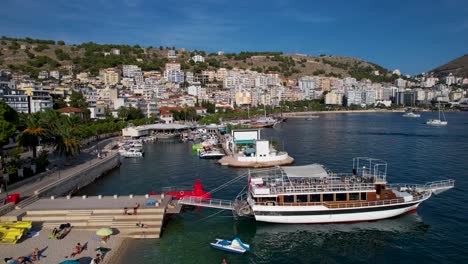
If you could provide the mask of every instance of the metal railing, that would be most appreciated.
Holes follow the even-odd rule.
[[[401,183],[391,184],[387,184],[387,187],[390,188],[406,189],[420,191],[430,190],[434,191],[444,189],[452,188],[454,187],[455,181],[451,179],[447,180],[445,180],[429,182],[424,184],[407,184]]]
[[[228,210],[232,210],[233,208],[233,204],[231,200],[211,199],[202,199],[198,197],[185,197],[179,200],[179,204],[206,207],[222,209]]]
[[[347,192],[352,192],[375,191],[375,187],[374,184],[364,183],[366,184],[322,184],[300,185],[293,185],[269,186],[270,194],[278,194],[297,193],[301,193],[305,192],[309,193],[313,192],[315,193],[338,192],[342,191]],[[259,187],[253,187],[253,191],[255,195],[255,188]]]

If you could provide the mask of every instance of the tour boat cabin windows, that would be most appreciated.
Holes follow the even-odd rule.
[[[360,194],[358,193],[349,193],[349,200],[351,201],[360,200]]]
[[[296,202],[299,203],[306,203],[307,201],[307,195],[297,195],[296,198]]]
[[[334,201],[334,195],[332,194],[323,194],[323,201],[325,202]]]
[[[310,202],[320,202],[320,194],[313,194],[311,195],[310,196]]]
[[[292,195],[285,195],[284,198],[284,203],[294,203],[294,196]]]
[[[360,200],[367,200],[367,193],[363,192],[364,193],[360,193],[360,197],[361,195],[360,199],[361,198]]]
[[[346,193],[336,193],[336,201],[347,201],[347,197]]]

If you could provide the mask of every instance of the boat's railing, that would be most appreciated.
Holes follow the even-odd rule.
[[[431,194],[430,192],[426,192],[416,196],[413,196],[413,199],[409,201],[405,201],[405,199],[403,198],[399,198],[386,200],[368,201],[352,202],[338,203],[334,203],[324,202],[324,205],[328,207],[329,208],[341,208],[364,207],[373,206],[390,205],[394,204],[407,203],[420,201],[425,199],[429,197]]]
[[[324,206],[328,207],[329,208],[345,208],[364,207],[373,206],[386,205],[390,205],[395,204],[404,203],[404,199],[402,198],[398,198],[396,199],[385,200],[371,201],[359,201],[355,202],[337,203],[324,202]]]
[[[402,190],[413,190],[417,191],[434,190],[446,189],[454,187],[455,181],[451,179],[447,180],[445,180],[429,182],[425,184],[407,184],[401,183],[391,184],[387,184],[388,189],[389,188],[396,188]]]
[[[366,183],[361,184],[322,184],[300,185],[289,185],[269,186],[270,190],[270,194],[279,194],[315,192],[321,193],[330,192],[341,192],[339,191],[348,192],[362,192],[375,191],[375,187],[374,184]]]

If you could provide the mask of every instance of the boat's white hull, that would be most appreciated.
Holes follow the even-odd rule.
[[[293,207],[289,206],[285,207],[281,206],[254,206],[255,220],[263,222],[275,223],[298,224],[339,223],[371,221],[394,217],[415,210],[421,202],[416,203],[406,204],[406,206],[378,206],[379,210],[373,211],[378,207],[371,207],[347,209],[331,209],[321,206],[303,206]],[[330,214],[326,212],[330,210]]]
[[[445,121],[435,122],[431,122],[430,121],[426,122],[427,125],[436,126],[447,126],[448,124],[449,123]]]

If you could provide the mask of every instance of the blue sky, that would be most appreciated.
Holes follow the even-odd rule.
[[[0,35],[64,40],[69,43],[79,43],[84,42],[138,44],[146,46],[172,46],[211,51],[223,50],[229,52],[248,51],[282,51],[287,53],[326,54],[352,56],[375,62],[390,69],[400,68],[404,73],[416,74],[436,67],[468,52],[468,0],[389,1],[371,0],[358,0],[340,1],[336,0],[318,1],[271,0],[267,1],[245,0],[179,0],[175,1],[139,0],[2,0],[0,11]]]

